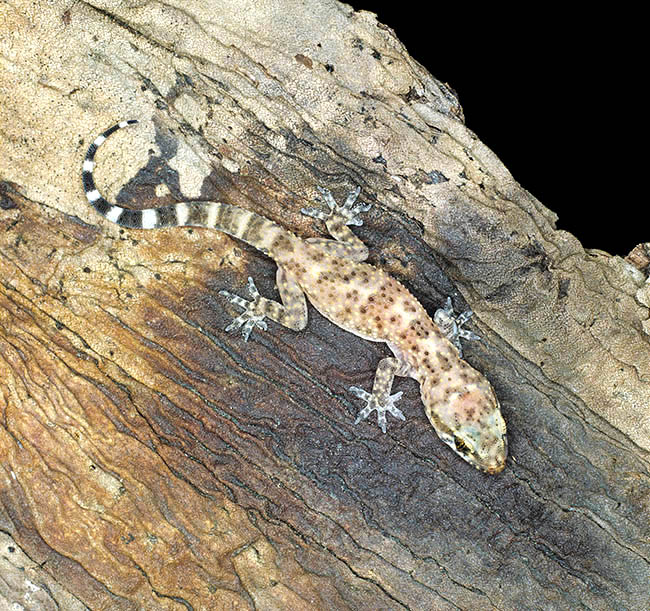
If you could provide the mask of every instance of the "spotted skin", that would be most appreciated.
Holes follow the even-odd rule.
[[[123,121],[97,137],[88,149],[82,171],[84,189],[90,205],[107,219],[123,227],[142,229],[176,226],[192,226],[216,229],[247,242],[272,258],[278,266],[276,279],[281,303],[261,297],[251,277],[248,281],[249,301],[224,289],[219,293],[241,311],[228,327],[228,331],[240,328],[246,341],[254,329],[267,330],[267,319],[297,331],[304,329],[307,323],[306,296],[318,311],[338,326],[367,340],[387,343],[394,356],[380,360],[371,392],[353,386],[349,390],[366,404],[357,417],[357,423],[376,410],[379,427],[385,432],[387,424],[386,413],[403,420],[405,415],[395,405],[403,393],[390,394],[395,376],[408,376],[418,381],[427,417],[441,440],[466,461],[485,473],[496,474],[504,470],[507,453],[506,428],[495,393],[487,379],[462,359],[460,339],[480,339],[462,326],[472,313],[454,314],[450,301],[435,313],[435,323],[419,302],[405,287],[382,270],[366,263],[368,249],[348,226],[363,224],[359,216],[371,207],[357,202],[359,187],[351,192],[340,206],[328,190],[318,188],[328,210],[316,207],[303,209],[303,213],[324,222],[331,238],[301,239],[265,217],[232,205],[211,201],[193,201],[144,210],[126,209],[105,200],[96,187],[93,175],[96,151],[112,133],[138,121]]]

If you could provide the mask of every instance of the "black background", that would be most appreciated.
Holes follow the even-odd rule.
[[[413,2],[385,3],[354,1],[352,6],[377,13],[380,22],[392,28],[411,56],[437,78],[455,90],[464,111],[466,124],[502,161],[517,181],[558,216],[557,227],[573,233],[585,248],[595,248],[625,257],[639,242],[650,241],[648,196],[640,189],[646,182],[646,93],[642,107],[641,91],[649,77],[642,14],[625,11],[623,5],[600,9],[586,7],[582,13],[572,6],[527,5],[495,13],[494,6],[477,10],[469,4],[446,6]]]

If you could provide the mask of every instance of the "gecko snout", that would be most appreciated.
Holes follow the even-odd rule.
[[[483,385],[474,387],[468,390],[461,390],[448,394],[443,401],[434,404],[426,413],[442,441],[466,461],[484,473],[493,474],[500,473],[505,467],[508,448],[506,433],[506,424],[501,413],[499,403],[486,380]]]

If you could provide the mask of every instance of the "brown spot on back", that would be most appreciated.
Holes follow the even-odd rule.
[[[286,253],[290,253],[294,251],[294,247],[290,239],[285,235],[281,233],[275,239],[271,245],[270,252],[277,251]]]

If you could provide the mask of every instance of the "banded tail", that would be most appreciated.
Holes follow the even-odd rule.
[[[96,138],[88,148],[82,167],[82,177],[84,190],[89,203],[97,212],[109,220],[125,228],[148,229],[181,226],[191,226],[211,228],[224,232],[248,243],[267,254],[277,239],[289,235],[287,231],[272,221],[260,215],[233,205],[211,201],[201,201],[181,202],[176,204],[141,210],[129,209],[110,203],[101,194],[94,183],[95,156],[97,149],[115,132],[130,125],[137,124],[138,120],[125,120],[111,127]]]

